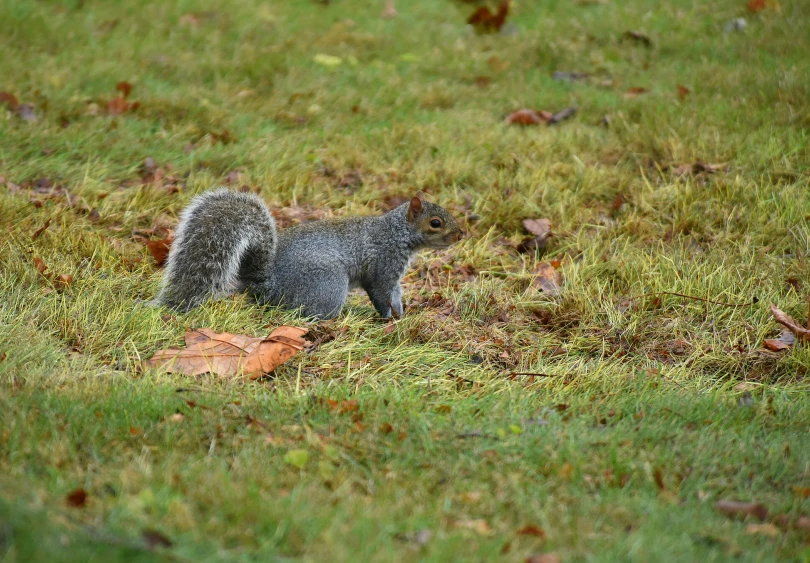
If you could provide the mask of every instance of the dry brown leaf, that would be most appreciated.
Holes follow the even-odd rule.
[[[530,556],[524,561],[527,563],[561,563],[561,559],[557,554],[553,553],[546,553],[544,554],[539,554]]]
[[[5,103],[10,111],[15,111],[19,108],[19,101],[16,96],[8,92],[2,91],[4,92],[0,92],[0,104]]]
[[[41,227],[34,232],[31,237],[32,240],[35,240],[50,226],[51,222],[51,218],[48,218],[42,227]]]
[[[525,219],[523,222],[524,227],[531,233],[535,235],[535,237],[528,238],[521,242],[516,248],[519,252],[524,253],[534,250],[541,250],[545,248],[547,240],[551,233],[551,221],[547,219]]]
[[[810,518],[805,516],[801,516],[796,520],[795,527],[805,531],[810,532]]]
[[[467,23],[474,26],[479,33],[491,33],[499,31],[503,26],[509,11],[510,0],[503,0],[495,13],[491,12],[489,8],[485,6],[480,7],[468,18]]]
[[[280,326],[265,338],[214,332],[206,328],[188,332],[185,337],[187,349],[168,349],[159,351],[144,364],[150,367],[158,367],[170,372],[188,375],[199,375],[209,372],[228,377],[242,372],[253,380],[265,373],[269,373],[303,349],[306,341],[302,337],[307,333],[306,329],[289,326]]]
[[[795,335],[786,329],[778,339],[766,339],[762,342],[766,348],[773,351],[779,351],[788,349],[796,343]]]
[[[155,261],[157,267],[162,267],[164,266],[170,250],[171,245],[174,239],[173,235],[161,240],[148,240],[144,242],[151,255]]]
[[[551,113],[543,110],[538,110],[526,109],[522,109],[511,112],[505,119],[505,124],[528,125],[538,125],[549,121],[553,116]]]
[[[109,115],[120,115],[128,111],[130,105],[123,96],[118,96],[106,102],[106,110]]]
[[[631,98],[648,92],[647,88],[641,87],[633,87],[628,89],[625,93],[625,97]]]
[[[73,276],[68,274],[60,274],[54,281],[54,285],[59,289],[63,289],[69,285],[73,282]]]
[[[522,222],[527,231],[535,235],[544,239],[550,234],[552,224],[550,220],[545,218],[539,219],[524,219]]]
[[[757,13],[763,10],[767,7],[767,0],[749,0],[747,4],[747,8],[749,12],[753,13]]]
[[[533,272],[533,276],[531,287],[553,296],[559,294],[561,283],[562,285],[562,276],[549,262],[543,262],[538,264]]]
[[[48,270],[48,267],[43,260],[37,257],[33,257],[33,261],[36,269],[38,273],[44,276],[48,277],[45,272]]]
[[[753,535],[765,535],[769,537],[775,537],[780,534],[780,530],[772,523],[762,523],[760,524],[752,523],[745,526],[744,531],[746,534]]]
[[[715,509],[732,518],[744,518],[750,515],[762,520],[767,519],[768,511],[762,504],[753,502],[747,503],[729,500],[720,500],[714,505]]]
[[[544,538],[547,536],[543,529],[535,525],[530,524],[523,527],[516,532],[517,535],[526,535]]]
[[[79,488],[66,495],[65,500],[68,506],[76,508],[80,508],[86,506],[87,502],[88,494],[83,488]]]
[[[132,84],[126,81],[120,81],[116,86],[116,90],[119,91],[124,98],[128,97],[133,88]]]
[[[790,330],[796,337],[800,341],[810,341],[810,329],[805,328],[797,323],[788,315],[779,309],[774,305],[770,303],[770,309],[775,320]]]

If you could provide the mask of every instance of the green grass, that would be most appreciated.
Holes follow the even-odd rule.
[[[29,123],[0,103],[0,452],[0,560],[340,560],[521,560],[550,551],[565,561],[808,561],[808,533],[781,524],[773,537],[714,511],[717,499],[756,501],[793,522],[810,515],[809,348],[770,353],[761,342],[780,333],[767,308],[770,301],[803,321],[810,292],[810,26],[803,1],[786,0],[750,15],[743,0],[603,3],[519,2],[509,17],[517,33],[479,37],[463,24],[472,7],[447,0],[400,3],[397,19],[381,19],[382,1],[286,2],[0,2],[0,88],[35,106],[38,121]],[[285,311],[259,309],[240,297],[206,305],[184,316],[148,308],[160,280],[142,239],[163,238],[193,194],[229,182],[259,190],[285,225],[305,218],[380,213],[387,198],[423,191],[456,214],[471,237],[447,252],[422,254],[405,282],[405,303],[415,304],[387,335],[365,296],[355,295],[339,320],[308,327],[322,343],[258,382],[172,376],[137,369],[157,349],[179,344],[187,327],[254,334],[301,321]],[[577,116],[554,127],[521,128],[502,125],[506,113],[524,107],[555,111],[577,104]],[[524,218],[550,218],[555,232],[543,257],[516,253]],[[536,262],[561,259],[562,292],[553,298],[527,288]],[[137,110],[113,117],[105,111],[119,81],[131,81]],[[144,529],[158,530],[174,542],[158,556],[141,538]],[[34,257],[74,280],[62,288],[36,271]],[[717,173],[677,174],[678,166],[700,162],[727,164]],[[554,81],[555,70],[588,72],[589,79],[572,83]],[[65,496],[82,487],[89,496],[84,508],[68,507]],[[749,23],[744,33],[722,33],[725,22],[742,15]],[[664,291],[750,306],[730,307],[655,293]],[[651,48],[620,38],[629,29],[651,37]],[[284,460],[295,449],[309,453],[302,469]],[[358,410],[331,408],[329,401],[357,400]],[[153,180],[142,173],[147,157],[161,169]],[[331,68],[315,61],[318,53],[342,58]],[[545,538],[516,533],[529,524],[543,529]],[[628,98],[630,87],[645,87],[648,93]],[[60,188],[44,194],[43,178]]]

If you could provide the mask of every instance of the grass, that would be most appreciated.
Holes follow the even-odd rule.
[[[36,123],[0,108],[0,387],[0,555],[3,561],[66,560],[516,560],[551,551],[565,561],[809,560],[807,533],[790,526],[757,528],[714,511],[717,499],[756,501],[793,522],[810,514],[810,403],[807,398],[808,347],[769,353],[761,342],[778,334],[768,301],[804,320],[810,288],[810,75],[806,63],[810,35],[802,1],[784,0],[752,15],[742,2],[517,3],[509,17],[516,33],[478,36],[463,25],[471,7],[442,0],[402,4],[397,19],[381,19],[382,2],[276,3],[233,1],[0,3],[0,88],[35,106]],[[148,308],[160,279],[142,240],[164,237],[193,194],[225,183],[259,190],[285,224],[314,217],[380,213],[389,199],[422,189],[459,218],[471,237],[447,252],[422,254],[405,282],[406,315],[388,332],[363,295],[355,295],[340,319],[308,327],[320,344],[259,382],[186,377],[139,371],[139,362],[161,348],[179,344],[190,326],[257,335],[300,320],[285,311],[259,309],[240,297],[211,303],[183,316]],[[577,116],[554,127],[506,127],[502,117],[521,106],[555,111],[577,104]],[[542,257],[516,253],[524,218],[549,217],[555,233]],[[562,291],[551,298],[528,287],[538,260],[561,259]],[[116,116],[105,111],[119,81],[131,82],[138,109]],[[174,545],[152,549],[142,530],[158,530]],[[589,72],[584,82],[554,81],[555,70]],[[749,23],[744,32],[723,33],[725,22],[742,15]],[[80,488],[88,494],[84,508],[69,507],[65,496]],[[724,163],[717,172],[681,172],[696,162]],[[628,29],[648,34],[652,47],[621,38]],[[676,292],[745,306],[723,306],[657,292]],[[318,53],[342,59],[335,67],[316,62]],[[51,280],[37,272],[34,257],[46,263]],[[517,533],[529,526],[542,529],[544,536]],[[65,287],[53,281],[61,274],[73,277]]]

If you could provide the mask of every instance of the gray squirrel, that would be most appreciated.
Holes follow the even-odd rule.
[[[400,280],[415,253],[424,248],[442,249],[462,240],[463,233],[454,219],[444,208],[426,201],[418,195],[381,216],[344,218],[309,222],[277,231],[275,221],[263,200],[257,196],[221,188],[196,196],[182,213],[168,257],[162,287],[154,303],[180,311],[188,311],[210,298],[216,298],[237,290],[246,291],[261,304],[278,305],[291,309],[301,309],[304,316],[322,319],[333,318],[341,312],[351,288],[363,287],[381,317],[399,316],[403,313]]]

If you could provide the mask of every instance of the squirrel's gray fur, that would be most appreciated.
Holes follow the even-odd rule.
[[[155,303],[185,312],[211,298],[216,298],[236,290],[248,291],[259,303],[301,309],[304,317],[331,318],[341,311],[350,289],[360,287],[366,291],[378,312],[384,317],[402,314],[400,280],[414,254],[422,248],[444,248],[462,239],[462,232],[455,221],[445,209],[416,197],[381,216],[314,221],[277,231],[274,219],[262,199],[255,195],[236,192],[223,188],[198,195],[182,213],[168,257],[162,288]]]

